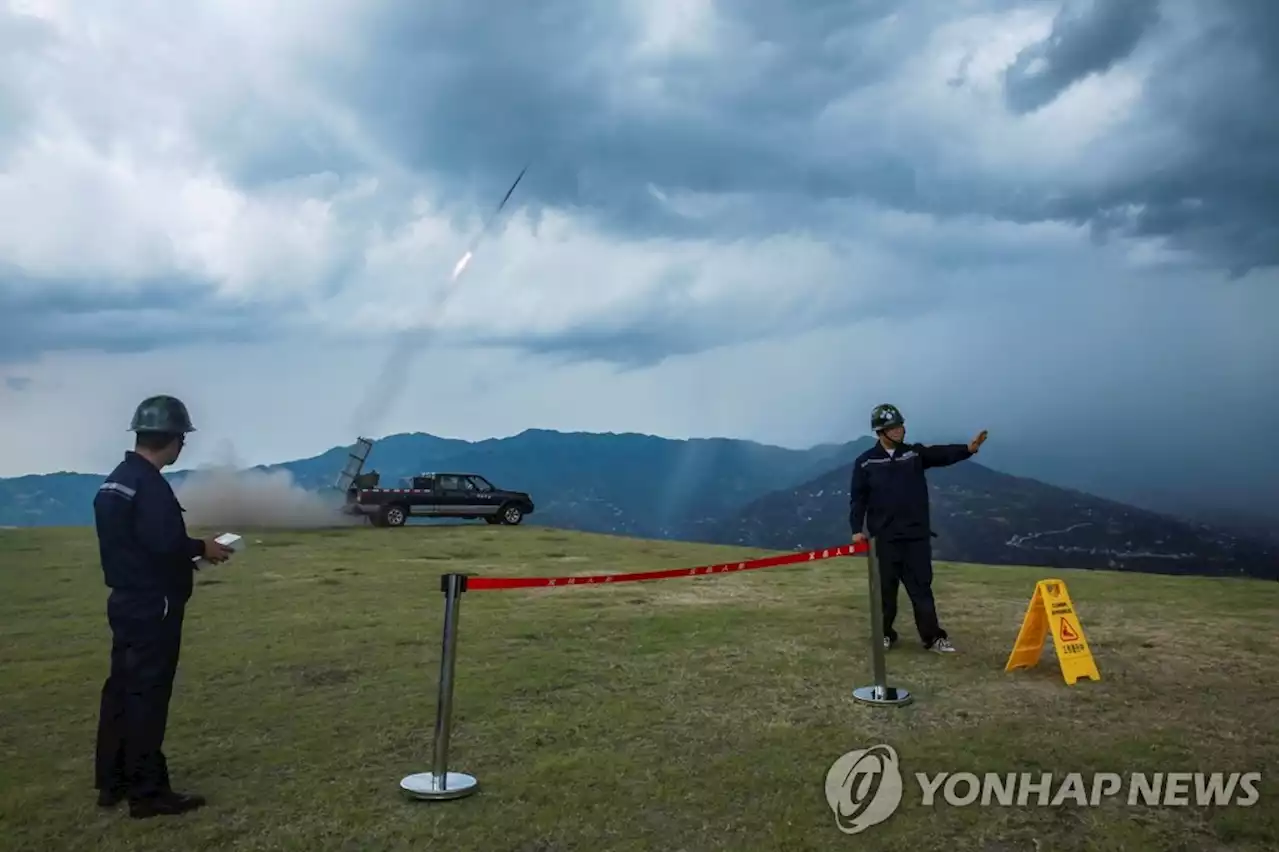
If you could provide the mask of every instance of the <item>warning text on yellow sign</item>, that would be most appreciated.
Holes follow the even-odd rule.
[[[1073,684],[1082,677],[1097,681],[1101,679],[1083,630],[1064,582],[1055,578],[1038,582],[1006,666],[1005,672],[1034,667],[1041,658],[1045,635],[1051,634],[1064,680],[1069,684]]]

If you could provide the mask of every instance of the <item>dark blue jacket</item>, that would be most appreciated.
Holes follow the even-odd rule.
[[[158,593],[183,602],[189,599],[193,589],[194,558],[204,554],[204,542],[188,536],[181,507],[170,485],[158,468],[142,456],[130,451],[102,484],[94,500],[95,519],[102,567],[106,586],[119,590]]]
[[[850,494],[850,524],[854,534],[863,532],[864,518],[869,536],[888,540],[928,539],[931,535],[928,488],[925,472],[928,468],[949,466],[973,456],[966,445],[939,445],[905,444],[895,449],[893,456],[878,443],[861,455],[854,462]]]

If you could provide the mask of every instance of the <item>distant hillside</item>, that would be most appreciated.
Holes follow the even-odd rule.
[[[593,434],[529,430],[513,437],[470,442],[421,434],[398,434],[376,441],[365,470],[379,470],[385,485],[424,471],[478,472],[501,486],[530,491],[538,508],[529,523],[589,532],[772,548],[817,547],[847,539],[849,465],[871,440],[794,450],[729,439],[674,440],[635,434]],[[1028,564],[1163,572],[1277,576],[1275,543],[1215,527],[1200,526],[1032,480],[1007,476],[971,461],[931,473],[939,558],[990,564]],[[0,526],[91,525],[92,498],[103,477],[97,474],[60,473],[0,480]],[[316,456],[261,468],[288,471],[299,485],[315,491],[330,488],[350,449],[339,446]],[[180,472],[168,475],[177,484],[188,474]]]
[[[1033,480],[1002,474],[972,460],[929,472],[935,557],[943,560],[976,563],[1121,570],[1174,574],[1243,575],[1269,579],[1277,578],[1277,549],[1270,541],[1176,519]],[[767,494],[710,530],[710,540],[773,549],[812,548],[847,539],[851,466],[845,463],[802,485]]]
[[[1280,546],[1280,528],[1277,524],[1277,515],[1273,504],[1271,514],[1255,513],[1244,514],[1227,510],[1201,509],[1171,513],[1197,527],[1204,524],[1230,532],[1251,540],[1263,540],[1274,546]]]
[[[731,439],[674,440],[635,434],[595,434],[529,430],[513,437],[470,442],[417,433],[390,436],[375,443],[365,468],[379,471],[385,484],[422,472],[448,470],[480,473],[497,484],[531,492],[538,506],[532,522],[563,528],[680,540],[771,490],[803,482],[860,451],[861,444],[823,445],[802,451]],[[92,498],[103,476],[63,473],[0,480],[0,525],[80,525],[92,523]],[[300,486],[315,490],[329,488],[346,461],[350,447],[336,447],[318,456],[257,468],[288,471]],[[167,474],[171,482],[181,482],[186,472]]]
[[[65,472],[0,479],[0,526],[84,525],[92,523],[92,500],[103,479],[103,475]]]
[[[860,451],[859,444],[824,445],[804,450],[793,450],[733,439],[675,440],[636,434],[565,433],[543,430],[528,430],[512,437],[475,442],[447,441],[427,435],[402,435],[376,442],[364,469],[379,471],[384,483],[425,471],[478,472],[500,486],[530,491],[538,506],[532,522],[569,529],[681,540],[772,490],[803,482]],[[349,448],[336,448],[319,457],[281,464],[305,487],[328,487],[346,460]]]

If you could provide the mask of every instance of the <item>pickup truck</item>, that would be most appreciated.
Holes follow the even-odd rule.
[[[395,488],[379,488],[379,474],[375,471],[355,476],[346,491],[345,511],[350,514],[365,515],[376,526],[388,527],[401,526],[411,517],[455,518],[472,520],[482,518],[489,524],[517,525],[535,509],[528,493],[499,489],[481,475],[466,473],[427,473],[405,479]]]

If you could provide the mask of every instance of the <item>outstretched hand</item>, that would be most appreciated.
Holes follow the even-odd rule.
[[[980,446],[984,443],[987,438],[988,433],[987,430],[982,430],[968,445],[968,449],[971,454],[976,454],[979,450]]]

